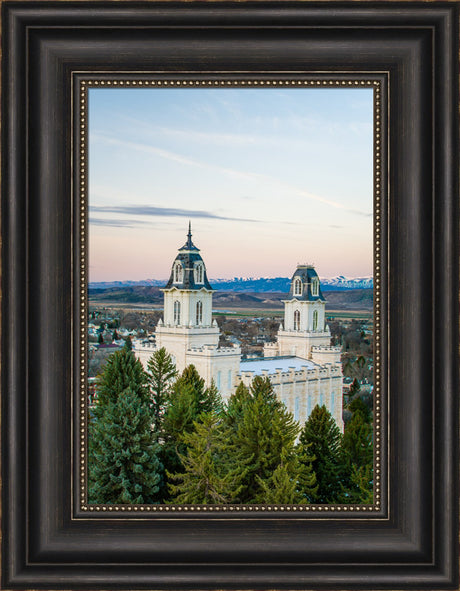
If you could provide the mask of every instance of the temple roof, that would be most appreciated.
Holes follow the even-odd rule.
[[[200,254],[200,250],[194,245],[192,241],[191,225],[189,221],[189,226],[186,243],[178,251],[178,253],[172,265],[170,277],[167,283],[163,289],[171,289],[173,288],[191,290],[196,290],[205,289],[209,291],[213,290],[207,278],[205,264]],[[195,270],[199,263],[202,263],[203,271],[202,282],[197,282]],[[181,264],[181,281],[174,281],[175,275],[175,269],[177,264]]]
[[[326,301],[321,290],[321,284],[316,271],[312,265],[298,265],[296,270],[292,277],[288,299],[296,299],[300,301]],[[294,295],[294,283],[296,278],[300,278],[302,282],[302,295]],[[312,282],[315,277],[318,281],[318,295],[312,295]]]

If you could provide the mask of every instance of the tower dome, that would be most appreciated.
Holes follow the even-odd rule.
[[[180,248],[176,257],[172,265],[170,277],[164,289],[168,289],[175,288],[183,290],[200,290],[204,288],[209,291],[214,291],[207,278],[206,269],[204,262],[200,254],[200,250],[192,243],[191,224],[189,221],[189,228],[186,243]]]
[[[298,265],[296,270],[292,277],[289,294],[289,299],[295,299],[299,301],[325,301],[323,294],[322,296],[320,281],[316,271],[312,265]]]

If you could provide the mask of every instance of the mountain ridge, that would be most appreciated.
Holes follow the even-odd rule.
[[[216,278],[209,280],[216,291],[255,292],[261,293],[270,292],[289,292],[291,278],[286,277],[236,277],[232,279]],[[330,278],[320,278],[322,289],[326,291],[331,290],[368,289],[373,289],[373,277],[369,276],[351,278],[341,275]],[[137,281],[121,281],[89,282],[89,290],[98,290],[112,288],[145,287],[162,287],[167,284],[167,280],[148,279]]]

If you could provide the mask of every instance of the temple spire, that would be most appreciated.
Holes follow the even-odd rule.
[[[187,244],[187,245],[190,249],[192,246],[192,242],[191,237],[192,239],[191,228],[191,222],[189,219],[189,225],[187,237],[188,237]]]

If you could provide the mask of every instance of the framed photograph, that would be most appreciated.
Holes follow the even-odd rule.
[[[2,266],[3,582],[4,588],[247,589],[458,589],[458,3],[251,2],[31,3],[3,2]],[[312,433],[319,420],[328,421],[342,454],[335,464],[330,439],[322,464]],[[158,385],[158,362],[170,368],[169,378]],[[341,465],[334,481],[321,467]],[[352,296],[337,289],[351,286],[361,289]],[[129,380],[114,393],[129,371]]]

